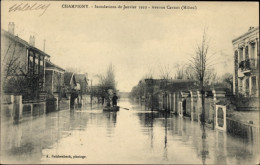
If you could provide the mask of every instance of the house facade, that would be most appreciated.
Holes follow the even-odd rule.
[[[54,64],[48,59],[44,62],[46,63],[45,74],[45,88],[47,93],[54,96],[55,95],[60,95],[61,98],[65,93],[64,75],[65,71],[64,69]]]
[[[144,90],[144,97],[146,101],[146,106],[151,108],[154,109],[170,111],[174,113],[177,113],[179,108],[179,102],[183,102],[183,105],[182,103],[183,106],[186,101],[186,100],[183,96],[183,100],[182,97],[183,93],[181,93],[182,91],[183,90],[195,87],[195,81],[191,80],[169,79],[145,79],[144,82],[145,83]]]
[[[15,35],[14,31],[15,27],[14,23],[9,23],[8,30],[9,31],[1,30],[1,76],[2,82],[1,86],[4,93],[9,93],[22,95],[23,100],[44,100],[46,95],[45,90],[45,59],[51,56],[42,51],[35,47],[35,36],[30,36],[29,43]]]
[[[75,90],[76,90],[77,84],[75,76],[75,74],[71,72],[65,72],[64,75],[64,79],[65,89],[66,93],[70,93]]]
[[[82,95],[87,94],[88,78],[87,72],[86,74],[75,74],[75,78],[77,83],[77,87],[79,91],[79,94]]]
[[[248,97],[259,97],[259,27],[250,27],[248,31],[244,34],[234,39],[232,42],[234,50],[234,66],[233,87],[233,93],[236,95],[242,95]]]

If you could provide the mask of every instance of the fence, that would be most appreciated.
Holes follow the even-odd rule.
[[[35,116],[43,114],[46,112],[46,102],[29,102],[23,103],[22,100],[22,96],[18,95],[2,95],[2,102],[1,109],[2,109],[1,113],[3,121],[8,120],[11,118],[15,121],[13,122],[18,122],[22,120],[24,116]]]
[[[227,132],[228,132],[235,135],[248,139],[250,141],[256,142],[259,146],[260,127],[255,125],[253,125],[239,121],[234,120],[230,118],[227,118]]]

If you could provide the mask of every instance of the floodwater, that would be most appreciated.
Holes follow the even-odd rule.
[[[93,109],[69,110],[65,110],[35,117],[26,117],[18,124],[13,124],[12,122],[2,123],[1,138],[1,163],[61,163],[108,164],[132,164],[136,163],[155,164],[179,164],[183,163],[188,164],[259,164],[259,150],[256,145],[246,139],[242,139],[228,134],[224,132],[210,129],[188,119],[178,117],[171,114],[148,111],[141,107],[126,100],[121,100],[118,105],[131,110],[126,110],[121,108],[119,112],[103,112],[101,108]]]

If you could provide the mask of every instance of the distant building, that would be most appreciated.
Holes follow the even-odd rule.
[[[259,97],[259,27],[253,28],[255,27],[250,27],[248,31],[244,34],[234,39],[232,42],[234,50],[234,66],[233,87],[233,93],[236,95],[240,94],[244,96],[251,97]]]
[[[29,43],[14,34],[15,28],[14,23],[9,23],[8,27],[8,31],[1,30],[1,70],[2,90],[6,93],[14,93],[23,95],[23,100],[40,100],[45,99],[45,59],[50,56],[42,51],[35,47],[35,37],[30,35],[30,39]]]
[[[144,91],[144,95],[146,102],[151,105],[146,105],[155,109],[171,111],[175,113],[178,111],[178,105],[180,100],[181,102],[181,92],[184,90],[196,88],[195,81],[193,80],[170,79],[169,79],[145,79],[144,81],[146,85],[145,84]]]
[[[75,74],[71,72],[66,72],[65,71],[64,76],[65,92],[68,93],[72,93],[73,90],[76,90],[77,84],[75,76]]]
[[[77,85],[77,90],[78,90],[80,95],[82,95],[87,94],[88,78],[87,72],[86,74],[75,74],[75,77]]]

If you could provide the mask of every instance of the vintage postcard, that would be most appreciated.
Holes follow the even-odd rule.
[[[259,127],[259,2],[218,2],[152,1],[148,2],[140,1],[11,1],[3,0],[1,4],[1,155],[0,164],[256,164],[260,164]]]

